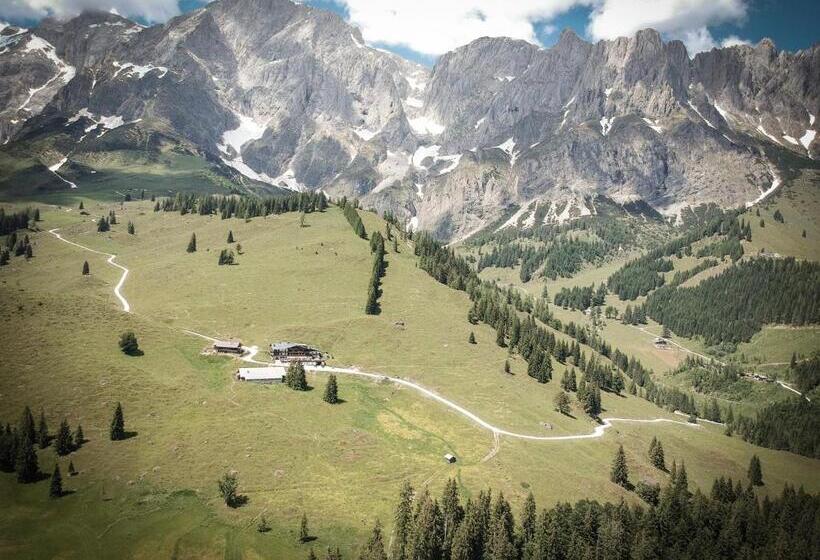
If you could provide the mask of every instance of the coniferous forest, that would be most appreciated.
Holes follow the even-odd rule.
[[[820,497],[786,485],[780,497],[759,500],[751,484],[724,478],[715,479],[710,494],[690,490],[685,467],[673,465],[668,484],[662,489],[639,481],[642,494],[653,502],[642,506],[583,500],[574,504],[562,503],[539,510],[531,493],[516,518],[512,504],[501,494],[482,491],[462,502],[455,480],[448,481],[440,499],[433,498],[426,489],[415,492],[407,483],[402,489],[395,509],[393,538],[391,544],[360,558],[387,558],[409,560],[648,560],[652,559],[701,560],[761,559],[800,560],[817,557],[820,552]]]
[[[692,288],[660,288],[647,297],[647,312],[654,320],[671,328],[673,332],[686,337],[701,336],[710,345],[726,341],[733,342],[747,341],[766,323],[801,325],[820,322],[820,263],[797,261],[793,258],[779,259],[758,258],[735,265],[716,277],[709,278]]]

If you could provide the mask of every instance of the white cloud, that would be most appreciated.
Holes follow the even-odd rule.
[[[751,43],[749,40],[743,39],[735,35],[730,35],[722,40],[720,44],[721,47],[729,47],[743,45],[750,45]]]
[[[640,29],[649,28],[656,29],[668,39],[679,39],[684,42],[690,55],[719,46],[707,27],[728,22],[741,22],[745,19],[747,11],[746,0],[601,0],[593,10],[587,30],[592,39],[611,39],[622,36],[631,36]],[[733,36],[726,39],[736,41],[730,44],[742,44],[743,40]]]
[[[13,20],[24,19],[39,19],[49,16],[61,18],[74,16],[85,10],[93,9],[113,12],[129,18],[140,18],[150,22],[162,22],[179,14],[178,0],[1,0],[0,5],[0,17]]]
[[[505,36],[537,43],[534,23],[549,20],[577,5],[591,5],[595,0],[380,0],[334,0],[339,4],[347,7],[351,22],[360,28],[366,41],[370,43],[382,43],[394,46],[404,46],[423,54],[438,55],[463,45],[482,36]]]

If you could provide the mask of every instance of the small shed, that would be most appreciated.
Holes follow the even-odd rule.
[[[453,454],[449,453],[448,453],[444,455],[444,458],[446,462],[451,464],[456,462],[456,458]]]
[[[235,340],[228,340],[226,341],[220,340],[214,342],[213,347],[216,352],[240,354],[242,352],[242,348],[241,341]]]
[[[247,368],[238,368],[236,375],[237,379],[241,381],[246,381],[260,383],[283,383],[286,375],[286,368],[278,366],[271,366],[267,367]]]

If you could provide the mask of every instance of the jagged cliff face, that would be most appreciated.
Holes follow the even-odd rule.
[[[8,27],[0,29],[0,140],[8,150],[23,149],[30,138],[56,134],[57,152],[45,155],[47,166],[71,154],[91,152],[157,132],[212,160],[221,160],[251,180],[294,189],[323,189],[331,195],[358,196],[366,206],[397,211],[415,227],[429,228],[445,239],[461,238],[520,208],[510,226],[529,227],[539,204],[546,220],[564,220],[593,211],[592,194],[604,194],[619,201],[640,199],[671,215],[686,205],[710,202],[730,206],[753,201],[777,184],[776,154],[786,151],[806,160],[818,156],[814,117],[819,111],[820,47],[797,53],[778,53],[769,42],[702,53],[690,60],[681,42],[663,43],[655,31],[592,45],[566,31],[554,47],[544,50],[525,42],[502,38],[482,38],[443,56],[431,71],[363,44],[360,33],[333,14],[282,0],[221,0],[159,26],[145,28],[112,14],[88,13],[66,22],[47,20],[32,32]],[[55,177],[55,188],[66,187]]]

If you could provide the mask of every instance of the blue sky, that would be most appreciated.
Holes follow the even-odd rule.
[[[571,28],[580,36],[591,41],[631,35],[638,29],[652,27],[659,30],[665,39],[681,39],[691,54],[714,47],[742,43],[755,43],[765,37],[771,38],[779,48],[792,51],[808,47],[819,41],[820,0],[796,0],[781,2],[774,0],[304,0],[306,4],[333,11],[359,28],[368,44],[389,50],[426,65],[432,65],[439,55],[481,36],[508,36],[525,40],[548,47],[556,42],[562,29]],[[161,23],[172,17],[203,5],[205,0],[0,0],[0,20],[31,27],[41,18],[50,15],[69,17],[86,8],[110,9],[143,23]]]

